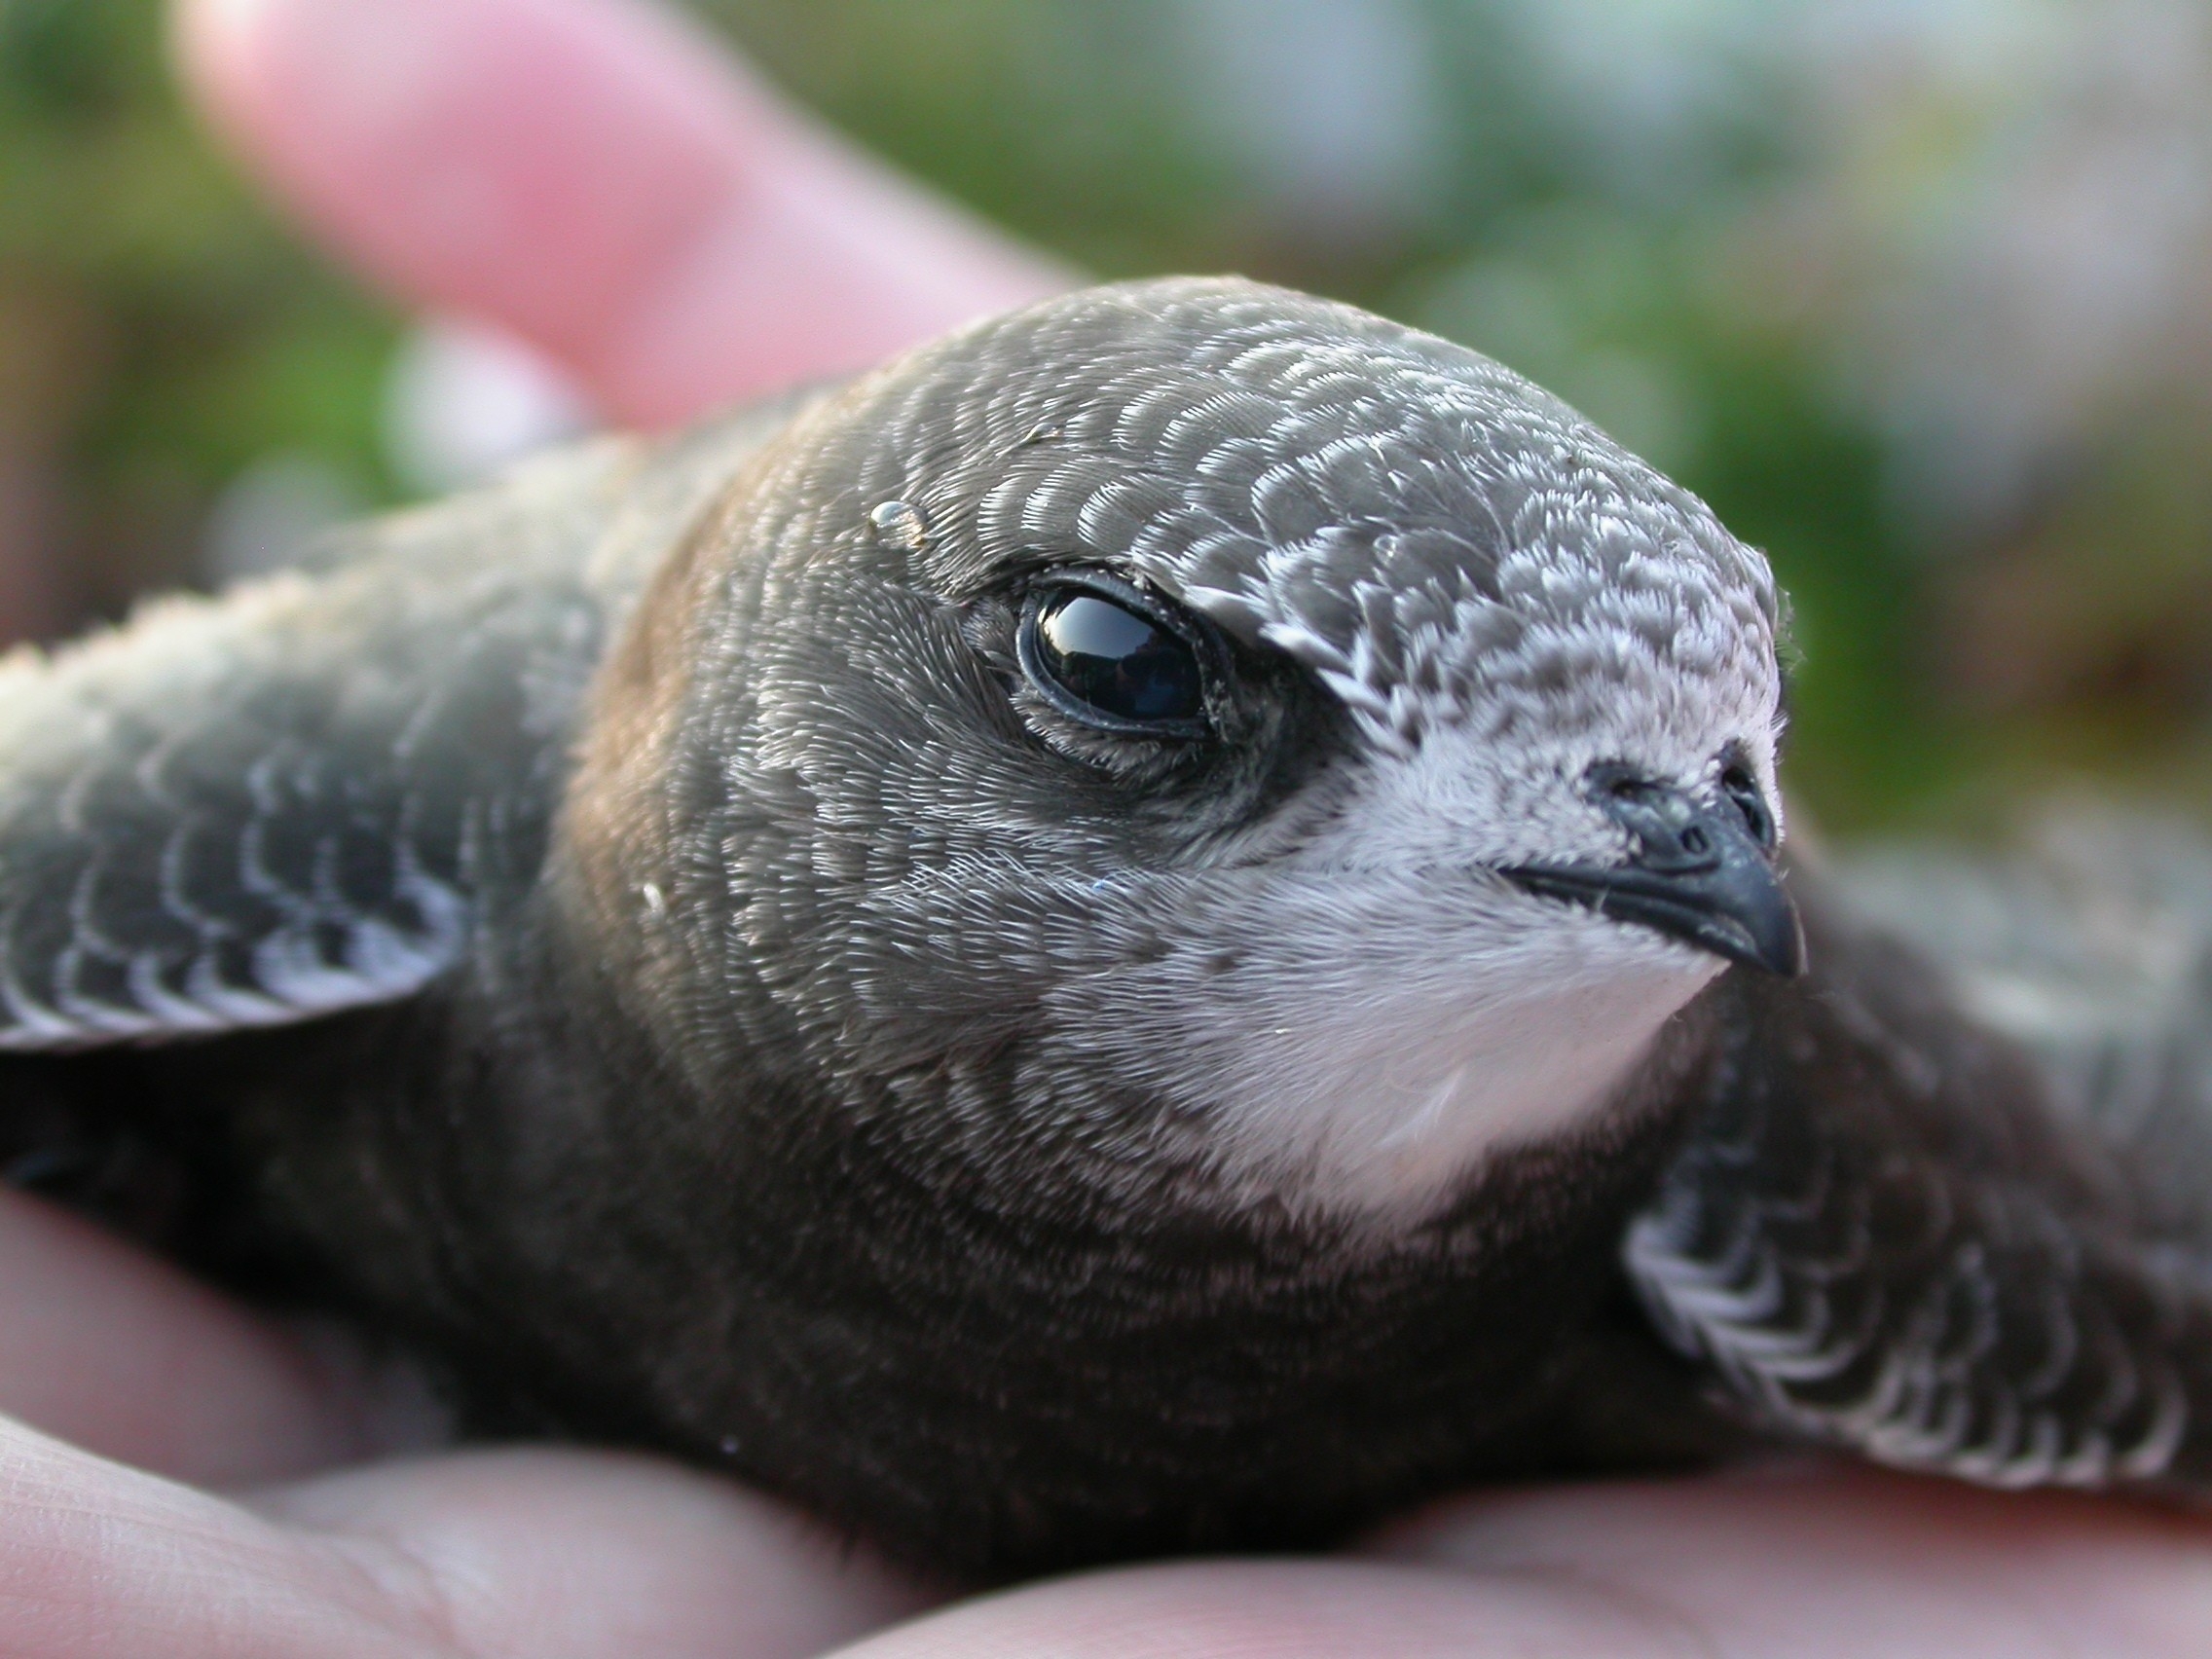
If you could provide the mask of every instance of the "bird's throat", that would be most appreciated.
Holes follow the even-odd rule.
[[[1239,1187],[1267,1191],[1297,1205],[1390,1226],[1419,1222],[1448,1204],[1494,1155],[1568,1134],[1631,1096],[1663,1028],[1716,974],[1718,962],[1676,950],[1628,972],[1568,980],[1531,977],[1513,991],[1464,994],[1457,1000],[1419,995],[1318,996],[1235,1022],[1244,1035],[1233,1050],[1210,1043],[1210,1151]]]

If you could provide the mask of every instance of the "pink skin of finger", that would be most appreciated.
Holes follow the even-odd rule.
[[[175,13],[179,63],[217,130],[292,215],[343,259],[403,301],[501,323],[563,361],[618,423],[664,426],[747,395],[866,366],[959,322],[1060,290],[1075,277],[804,118],[691,25],[641,0],[187,0]]]
[[[1653,1651],[1797,1656],[1807,1659],[2006,1659],[2047,1653],[2163,1659],[2212,1650],[2212,1528],[2200,1517],[2143,1501],[2057,1493],[2006,1493],[1806,1456],[1699,1478],[1563,1485],[1483,1493],[1450,1501],[1390,1530],[1369,1553],[1475,1575],[1578,1587],[1641,1617],[1645,1630],[1697,1636]]]
[[[522,1653],[544,1659],[649,1652],[672,1659],[793,1659],[833,1648],[850,1659],[1366,1659],[1367,1654],[1631,1659],[1729,1655],[1774,1659],[2008,1659],[2037,1654],[2195,1659],[2212,1622],[2203,1525],[2135,1506],[2061,1495],[2007,1495],[1868,1471],[1811,1467],[1684,1481],[1598,1484],[1496,1493],[1448,1505],[1400,1529],[1363,1558],[1171,1564],[1077,1575],[921,1612],[940,1596],[768,1500],[645,1457],[543,1450],[470,1453],[340,1473],[231,1502],[137,1472],[0,1420],[0,1647],[31,1657],[156,1652],[167,1659],[458,1659]]]
[[[0,1409],[93,1452],[174,1477],[216,1487],[274,1480],[360,1455],[368,1449],[358,1394],[340,1370],[319,1361],[286,1332],[83,1220],[18,1193],[0,1192]]]
[[[1600,1483],[1496,1492],[1452,1502],[1398,1528],[1358,1557],[1329,1561],[1187,1564],[1100,1573],[963,1603],[850,1648],[845,1659],[1359,1659],[1378,1653],[1428,1659],[1998,1659],[2072,1655],[2116,1659],[2194,1659],[2212,1637],[2212,1570],[2203,1523],[2143,1506],[2071,1495],[2000,1493],[1865,1469],[1808,1463],[1702,1479]]]
[[[119,1465],[0,1419],[0,1652],[30,1659],[110,1655],[169,1659],[599,1659],[645,1653],[667,1659],[804,1659],[926,1605],[928,1593],[768,1499],[649,1458],[536,1450],[459,1455],[330,1476],[237,1503]]]

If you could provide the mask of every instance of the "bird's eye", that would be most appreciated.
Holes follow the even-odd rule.
[[[1034,588],[1025,607],[1017,638],[1017,656],[1024,675],[1044,697],[1064,714],[1101,730],[1152,736],[1196,737],[1205,733],[1206,640],[1199,624],[1129,585],[1107,576],[1088,574]]]
[[[1722,772],[1720,782],[1722,790],[1744,820],[1754,839],[1763,849],[1772,852],[1776,843],[1776,827],[1772,813],[1748,767],[1739,762],[1729,764]]]

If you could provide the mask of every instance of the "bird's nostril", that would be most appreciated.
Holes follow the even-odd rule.
[[[1703,830],[1693,826],[1683,830],[1679,838],[1682,850],[1694,855],[1702,855],[1708,851],[1708,841]]]

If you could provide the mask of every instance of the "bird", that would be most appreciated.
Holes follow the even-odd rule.
[[[850,381],[743,410],[673,438],[599,440],[467,495],[338,534],[307,567],[209,596],[161,599],[105,633],[0,661],[0,1130],[13,1181],[82,1204],[255,1295],[340,1310],[434,1364],[473,1431],[549,1433],[654,1448],[754,1481],[898,1558],[979,1582],[1177,1551],[1313,1547],[1469,1481],[1675,1464],[1794,1443],[1999,1486],[2067,1485],[2192,1498],[2212,1489],[2212,1190],[2203,968],[2212,865],[2120,832],[2074,862],[1856,872],[1788,831],[1779,777],[1788,614],[1765,557],[1566,404],[1476,351],[1342,304],[1235,278],[1169,277],[1092,287],[974,324]],[[2089,913],[2166,918],[2172,944],[2104,973]]]

